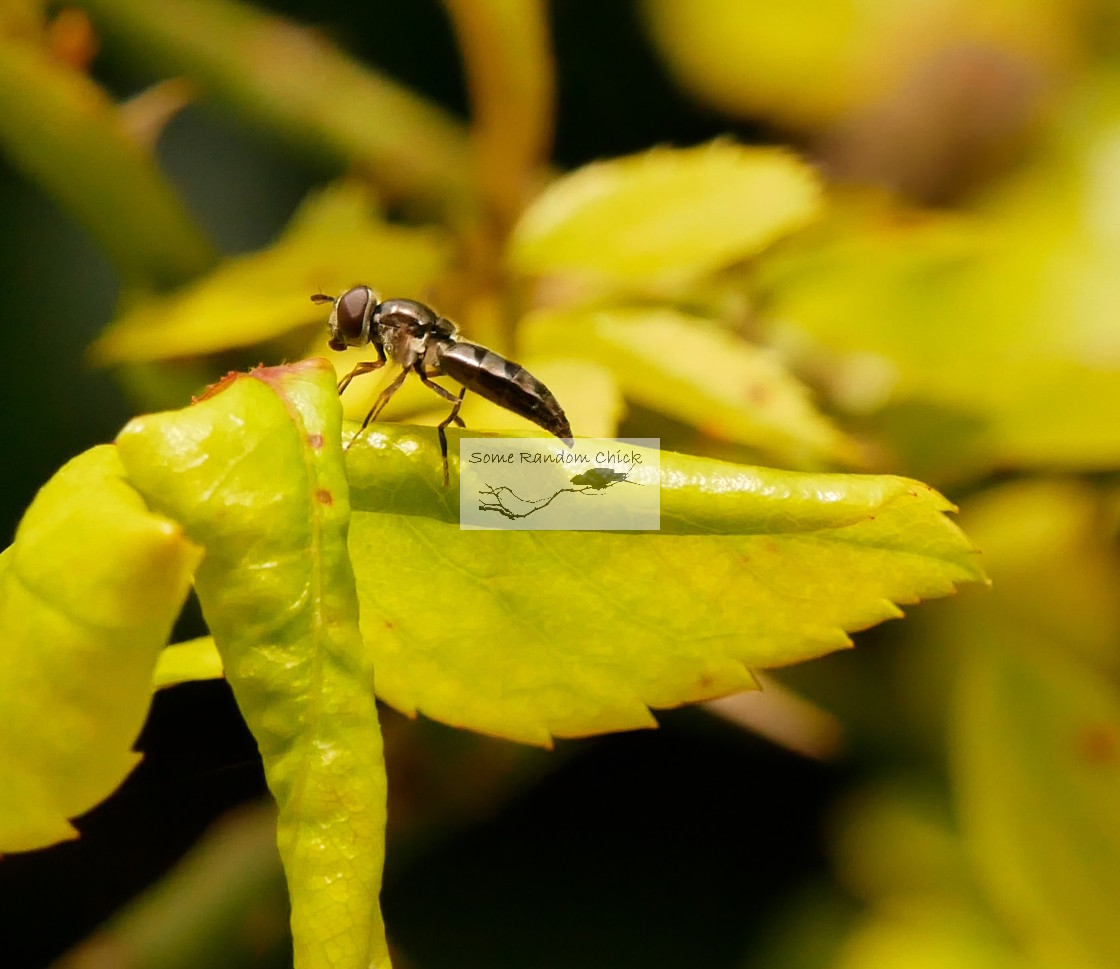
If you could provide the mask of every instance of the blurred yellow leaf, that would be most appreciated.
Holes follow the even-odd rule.
[[[388,295],[424,293],[446,266],[453,252],[449,235],[435,228],[410,228],[389,224],[372,211],[366,191],[355,183],[339,183],[307,199],[275,245],[255,253],[226,259],[217,269],[171,295],[147,300],[125,311],[90,348],[91,357],[99,363],[112,363],[165,360],[218,352],[275,338],[301,327],[325,326],[324,308],[313,305],[308,297],[320,291],[333,296],[358,283],[366,283]]]
[[[644,0],[642,7],[650,32],[671,71],[682,85],[725,110],[743,116],[762,116],[788,123],[816,126],[832,121],[894,91],[915,70],[947,48],[985,46],[1024,58],[1030,69],[1050,72],[1067,65],[1077,54],[1087,3],[1058,0],[975,2],[968,0],[882,0],[873,4],[834,0],[796,0],[781,4],[749,4],[734,0]]]
[[[1116,645],[1120,640],[1120,560],[1115,543],[1116,509],[1114,498],[1082,481],[1070,479],[1047,479],[1010,482],[971,497],[962,516],[974,541],[983,549],[985,564],[997,582],[992,595],[966,601],[952,617],[960,635],[967,635],[968,622],[997,623],[996,630],[1009,639],[1055,643],[1062,652],[1073,652],[1095,667],[1120,673],[1120,656]]]
[[[1113,683],[1056,649],[1044,654],[1015,641],[978,642],[961,656],[962,676],[952,733],[953,766],[962,822],[982,880],[993,902],[1019,937],[1033,949],[1070,966],[1106,969],[1120,964],[1120,924],[1116,917],[1116,901],[1120,896],[1120,698]]]
[[[1120,281],[1110,267],[1120,261],[1120,245],[1092,239],[1055,214],[1069,204],[1047,202],[1029,210],[1030,216],[951,217],[894,210],[881,204],[838,205],[828,225],[806,235],[763,268],[758,280],[764,294],[769,338],[813,373],[836,401],[852,411],[877,415],[877,425],[897,453],[892,463],[940,480],[1009,465],[1104,468],[1120,462],[1120,423],[1111,418],[1120,408],[1120,337],[1114,324],[1105,325],[1106,309],[1120,299]],[[1052,191],[1038,182],[1035,193]]]
[[[948,899],[938,896],[907,896],[877,907],[854,930],[844,943],[830,969],[1044,969],[1040,965],[1017,951],[996,924],[969,898]]]
[[[810,167],[786,151],[768,148],[749,148],[729,142],[716,142],[688,150],[660,149],[588,165],[557,180],[530,204],[515,228],[509,245],[508,262],[517,272],[537,276],[570,275],[586,281],[653,285],[685,281],[752,256],[777,238],[807,223],[819,206],[820,185]]]
[[[167,646],[160,652],[152,679],[152,687],[160,689],[186,682],[216,678],[220,678],[224,675],[222,662],[212,637],[207,636]]]
[[[855,444],[814,407],[807,388],[789,373],[773,352],[747,342],[710,320],[665,307],[646,309],[610,309],[536,313],[525,320],[520,332],[524,344],[533,352],[578,353],[612,372],[626,397],[652,409],[688,423],[717,438],[747,444],[794,462],[813,458],[856,463]]]
[[[933,784],[909,777],[894,777],[844,797],[833,817],[833,855],[838,877],[844,887],[866,901],[875,902],[898,895],[951,895],[970,888],[970,872],[960,836],[953,828],[947,796]]]

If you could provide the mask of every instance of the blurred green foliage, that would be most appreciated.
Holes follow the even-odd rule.
[[[144,409],[183,401],[228,366],[324,352],[321,317],[306,296],[360,282],[434,302],[470,335],[531,365],[568,405],[577,434],[659,434],[667,448],[800,470],[840,469],[915,475],[949,491],[994,583],[876,634],[863,650],[785,671],[780,678],[829,714],[857,780],[827,826],[834,880],[782,898],[768,936],[745,945],[741,964],[772,967],[1108,969],[1120,962],[1115,906],[1120,868],[1120,607],[1117,538],[1120,390],[1120,8],[1111,0],[859,4],[818,0],[782,5],[645,0],[633,6],[659,57],[690,96],[801,154],[720,141],[600,162],[561,176],[547,168],[557,98],[547,12],[541,3],[446,0],[468,77],[472,127],[349,55],[326,37],[251,7],[210,0],[85,0],[66,12],[14,0],[0,8],[0,143],[10,164],[77,222],[112,263],[122,288],[114,315],[104,282],[43,300],[47,333],[28,336],[46,370],[58,374],[50,320],[92,297],[113,321],[92,347]],[[148,150],[185,95],[163,85],[119,108],[85,67],[101,41],[111,63],[132,62],[152,83],[185,76],[187,95],[228,111],[230,130],[249,129],[343,179],[307,199],[274,241],[222,259]],[[431,421],[431,400],[402,391],[392,416]],[[806,715],[778,703],[768,733],[793,738]],[[380,542],[402,522],[375,512],[356,524]],[[479,401],[463,411],[469,426],[493,426],[508,418]],[[797,582],[776,570],[771,589],[797,613]],[[53,443],[11,438],[26,449],[70,446],[66,433]],[[360,417],[376,386],[343,402]],[[717,568],[709,592],[740,592]],[[205,649],[185,668],[214,675]],[[278,176],[272,198],[298,194]],[[252,197],[248,187],[221,185],[229,196]],[[496,803],[511,788],[482,784]]]

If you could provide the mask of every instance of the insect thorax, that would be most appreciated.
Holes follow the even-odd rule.
[[[439,316],[427,305],[408,299],[391,299],[380,304],[377,315],[377,336],[388,357],[406,368],[422,360],[426,367],[435,368],[438,361],[438,346],[442,343],[453,341],[457,329],[453,323]]]

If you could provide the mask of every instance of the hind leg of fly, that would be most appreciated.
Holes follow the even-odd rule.
[[[441,451],[442,459],[443,483],[445,488],[449,486],[449,473],[447,452],[448,450],[445,429],[452,421],[460,427],[465,427],[465,422],[458,416],[466,390],[464,386],[456,397],[448,392],[444,392],[455,401],[451,413],[437,426],[437,430]]]
[[[466,390],[464,386],[456,395],[432,381],[424,370],[422,364],[418,364],[413,368],[424,384],[445,399],[455,403],[449,416],[437,427],[443,464],[443,483],[446,488],[449,484],[449,474],[447,454],[447,443],[445,429],[451,422],[465,429],[465,423],[459,416],[459,412]]]

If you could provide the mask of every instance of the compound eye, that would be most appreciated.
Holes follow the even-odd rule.
[[[339,298],[336,308],[339,334],[348,345],[359,345],[366,335],[364,331],[368,323],[368,310],[373,297],[372,293],[368,287],[360,286],[349,290]]]
[[[378,304],[378,298],[368,286],[356,286],[345,292],[335,301],[328,324],[329,333],[328,346],[337,351],[342,351],[351,346],[360,346],[370,340],[370,320]]]

